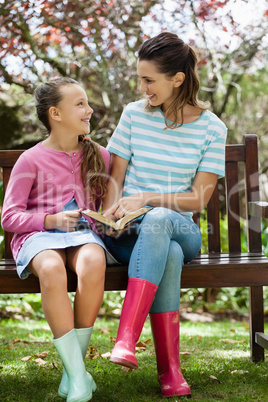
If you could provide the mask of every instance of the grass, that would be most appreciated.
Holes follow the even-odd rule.
[[[203,323],[182,322],[181,330],[181,365],[186,379],[191,387],[193,400],[204,401],[268,401],[268,362],[254,364],[250,361],[248,324],[244,322],[231,322],[226,320],[221,322]],[[5,319],[0,322],[0,401],[32,401],[36,402],[53,401],[63,401],[57,394],[57,389],[61,378],[62,366],[57,353],[53,345],[51,333],[46,321],[20,320]],[[95,325],[90,344],[91,348],[86,359],[86,367],[92,374],[98,386],[97,390],[94,394],[92,401],[111,402],[158,401],[162,400],[158,385],[154,350],[152,341],[146,344],[146,350],[138,352],[139,370],[125,371],[119,366],[112,364],[104,355],[111,350],[113,344],[110,338],[116,336],[118,320],[114,319],[107,320],[98,318]],[[152,339],[149,322],[147,320],[141,336],[143,342]],[[38,365],[38,356],[33,355],[43,352],[48,352],[47,356],[43,358],[44,364]],[[21,361],[25,356],[34,356],[28,361]],[[177,396],[166,400],[174,402],[178,400]],[[268,327],[266,323],[266,334]]]

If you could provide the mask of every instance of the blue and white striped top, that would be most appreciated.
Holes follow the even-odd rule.
[[[129,161],[124,185],[123,196],[127,196],[140,192],[174,193],[179,192],[189,192],[196,173],[200,171],[216,173],[219,177],[224,176],[225,166],[225,145],[227,129],[223,122],[214,114],[207,110],[203,111],[198,120],[173,129],[166,128],[164,115],[160,108],[153,112],[145,108],[145,99],[129,104],[124,110],[117,127],[111,138],[107,147],[108,151],[117,155]]]

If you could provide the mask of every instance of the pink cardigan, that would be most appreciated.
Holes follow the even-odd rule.
[[[71,156],[65,152],[53,150],[44,146],[40,143],[25,151],[20,157],[13,168],[5,196],[2,214],[2,226],[6,231],[15,233],[11,242],[11,246],[14,259],[16,259],[21,246],[28,237],[39,231],[45,231],[44,226],[44,220],[46,215],[60,212],[65,204],[74,197],[77,203],[79,208],[99,210],[101,200],[97,200],[94,205],[90,202],[89,195],[84,189],[81,178],[80,168],[83,151],[73,152]],[[105,148],[100,147],[102,155],[104,159],[108,174],[110,159],[110,154]]]

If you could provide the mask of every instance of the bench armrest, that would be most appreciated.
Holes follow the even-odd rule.
[[[260,201],[253,201],[255,202],[250,202],[248,203],[249,209],[249,214],[252,216],[260,217],[264,218],[268,218],[268,202]]]

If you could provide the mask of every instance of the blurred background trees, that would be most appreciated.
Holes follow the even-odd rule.
[[[92,137],[105,146],[117,123],[123,108],[128,102],[139,99],[139,85],[136,73],[136,50],[147,37],[158,34],[162,29],[174,32],[197,50],[200,58],[199,66],[201,81],[200,98],[211,101],[211,109],[225,122],[229,129],[228,142],[239,142],[243,133],[256,133],[260,140],[260,158],[264,173],[268,168],[264,150],[267,145],[267,108],[268,100],[267,57],[267,40],[268,12],[264,0],[195,1],[191,0],[138,0],[74,1],[43,0],[31,1],[0,0],[0,81],[1,85],[0,98],[0,148],[27,148],[40,139],[42,132],[36,119],[32,94],[35,87],[41,82],[58,75],[69,76],[80,81],[88,93],[89,101],[95,112],[92,121]]]

